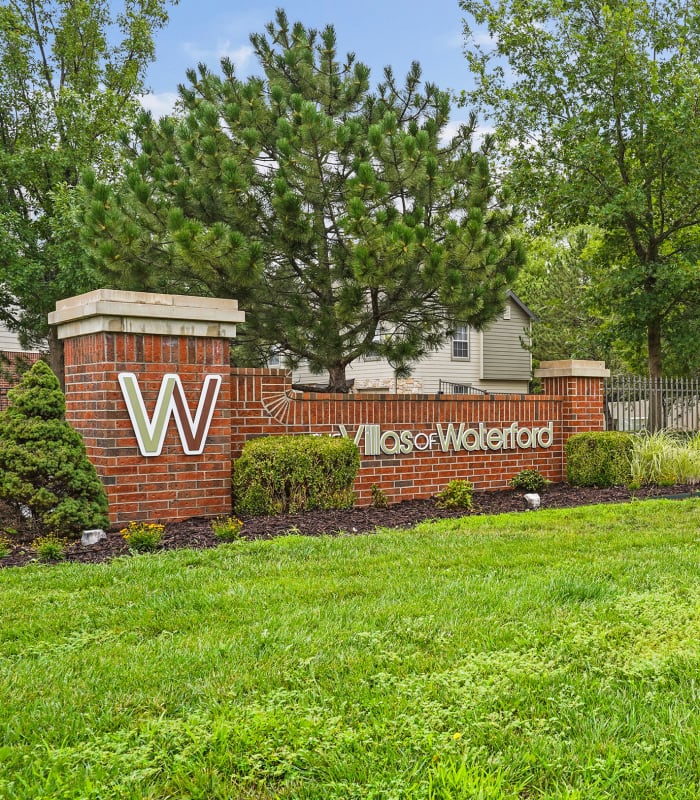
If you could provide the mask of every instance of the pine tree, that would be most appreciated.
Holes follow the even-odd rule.
[[[107,497],[93,465],[89,462],[81,437],[65,420],[65,399],[57,378],[45,362],[37,361],[18,385],[8,393],[11,405],[0,417],[0,499],[16,511],[18,520],[38,533],[75,534],[86,528],[107,526]]]
[[[109,282],[119,287],[236,297],[248,315],[238,343],[238,356],[254,360],[276,348],[292,365],[305,359],[316,372],[328,371],[332,390],[346,390],[345,368],[353,360],[372,353],[387,357],[399,374],[441,342],[456,324],[485,325],[503,308],[505,293],[522,260],[522,246],[510,233],[514,212],[497,194],[486,151],[472,151],[475,117],[448,143],[443,142],[450,114],[449,94],[422,80],[420,66],[415,62],[401,87],[388,67],[376,92],[370,92],[369,69],[349,54],[342,64],[337,58],[335,30],[330,25],[320,32],[290,23],[280,10],[274,23],[250,38],[264,75],[240,81],[230,61],[223,59],[221,76],[201,65],[188,73],[189,85],[180,87],[180,113],[156,122],[143,114],[137,129],[126,181],[118,192],[87,179],[92,199],[88,216],[89,244]]]

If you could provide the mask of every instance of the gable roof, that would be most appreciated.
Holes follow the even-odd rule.
[[[508,290],[507,295],[508,299],[512,300],[531,320],[535,321],[539,320],[537,316],[512,290]]]

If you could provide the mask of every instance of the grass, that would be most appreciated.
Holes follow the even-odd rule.
[[[67,564],[0,570],[0,797],[17,799],[228,798],[364,798],[489,799],[696,798],[700,795],[700,501],[686,499],[443,521],[409,531],[314,539],[293,536],[267,542],[237,543],[206,551],[180,551],[123,559],[97,566]]]

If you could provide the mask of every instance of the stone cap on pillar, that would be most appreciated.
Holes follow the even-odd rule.
[[[57,302],[55,311],[49,314],[49,324],[57,326],[58,338],[63,339],[89,334],[104,332],[113,333],[129,333],[220,338],[234,338],[236,334],[236,323],[245,321],[245,313],[238,310],[238,300],[103,289],[100,289]]]
[[[540,362],[540,367],[534,370],[534,377],[541,378],[572,377],[599,378],[610,377],[610,370],[605,367],[605,362],[601,361],[583,360],[567,359],[569,360],[545,361]]]

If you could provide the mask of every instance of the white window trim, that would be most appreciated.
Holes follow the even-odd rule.
[[[455,330],[452,336],[450,345],[451,351],[451,360],[464,362],[471,361],[471,330],[470,326],[458,326]],[[467,355],[463,356],[455,355],[455,343],[466,343]],[[466,331],[466,337],[458,339],[456,336],[457,332],[462,330]]]

